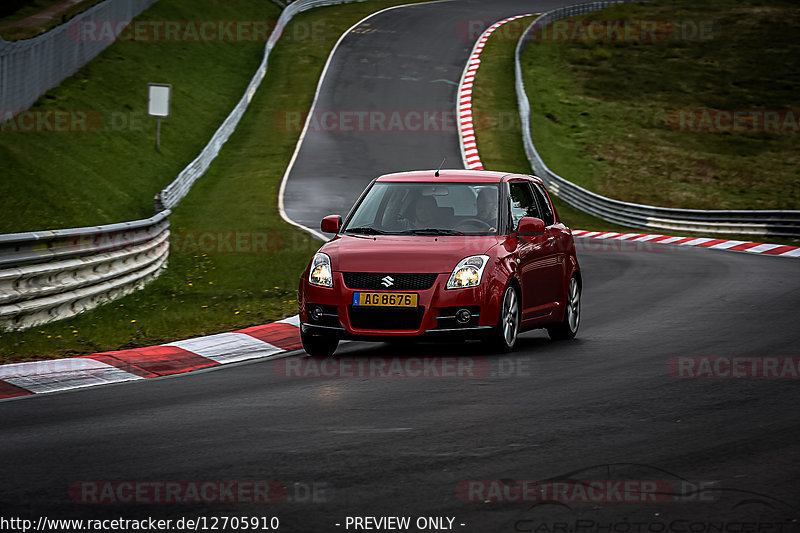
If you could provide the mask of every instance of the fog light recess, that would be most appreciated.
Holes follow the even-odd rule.
[[[470,321],[472,316],[470,311],[467,309],[459,309],[456,313],[456,319],[459,324],[466,324]]]

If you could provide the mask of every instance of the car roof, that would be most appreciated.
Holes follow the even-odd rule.
[[[540,179],[534,176],[502,172],[481,170],[449,169],[444,169],[439,172],[439,177],[435,176],[435,170],[428,170],[401,172],[383,175],[376,179],[380,182],[425,182],[436,183],[459,182],[490,183],[497,183],[504,180],[515,179],[527,179],[542,183]]]

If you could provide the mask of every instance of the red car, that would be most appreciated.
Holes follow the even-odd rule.
[[[520,332],[545,327],[552,339],[571,339],[576,335],[580,318],[581,275],[570,230],[561,223],[540,178],[499,172],[460,170],[430,170],[383,175],[370,183],[345,220],[335,214],[322,219],[321,230],[336,235],[319,249],[302,276],[299,288],[299,311],[303,348],[313,356],[326,356],[334,353],[340,339],[385,341],[405,337],[431,337],[452,335],[460,339],[479,336],[495,344],[500,351],[513,351]]]

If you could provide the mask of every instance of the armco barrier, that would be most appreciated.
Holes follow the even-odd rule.
[[[169,251],[169,212],[188,192],[191,186],[205,171],[234,130],[266,73],[268,56],[289,21],[295,14],[312,8],[365,0],[296,0],[283,11],[266,45],[262,62],[243,96],[198,156],[155,199],[156,215],[148,219],[100,226],[0,235],[0,329],[21,329],[69,317],[130,293],[156,278],[166,265]],[[108,43],[97,49],[86,47],[69,48],[77,58],[66,66],[59,65],[55,75],[40,73],[40,78],[30,81],[27,70],[48,69],[49,62],[35,63],[42,53],[60,59],[62,51],[54,52],[44,44],[36,46],[35,42],[48,43],[69,37],[67,23],[35,39],[11,43],[0,40],[0,109],[26,109],[42,93],[72,73],[100,52]],[[156,0],[108,0],[73,19],[71,23],[82,20],[129,20]],[[122,4],[129,7],[129,12],[101,11],[100,6]],[[24,53],[35,61],[26,63],[17,58],[12,62],[5,57]],[[69,43],[87,45],[100,43]],[[8,92],[6,87],[16,87]]]
[[[269,37],[261,64],[251,80],[245,93],[233,110],[214,134],[209,142],[195,159],[176,177],[174,181],[156,195],[154,204],[156,211],[166,208],[173,208],[188,192],[194,182],[203,175],[213,160],[218,154],[222,146],[234,131],[257,89],[265,76],[267,69],[269,54],[279,39],[285,26],[293,16],[301,12],[312,8],[345,3],[360,2],[366,0],[297,0],[283,10],[278,20],[276,27]]]
[[[103,226],[0,235],[0,325],[5,329],[21,329],[73,316],[82,311],[130,293],[155,278],[166,265],[169,249],[169,211],[164,211],[148,219]]]
[[[595,11],[617,4],[627,2],[618,0],[595,2],[564,7],[547,12],[536,18],[520,37],[515,51],[515,82],[525,151],[535,174],[544,180],[550,191],[572,206],[607,221],[630,227],[709,234],[741,234],[774,237],[800,237],[800,210],[705,210],[670,208],[630,203],[612,199],[589,191],[556,174],[547,167],[536,149],[532,138],[530,118],[530,105],[526,91],[521,66],[521,54],[536,32],[551,22],[572,16]]]

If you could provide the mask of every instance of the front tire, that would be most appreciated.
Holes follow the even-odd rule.
[[[314,335],[303,332],[301,327],[301,340],[304,350],[310,355],[316,357],[327,357],[333,355],[333,354],[338,346],[339,338],[320,335]]]
[[[518,292],[514,285],[509,285],[505,290],[502,301],[498,322],[493,333],[492,343],[496,349],[502,352],[512,352],[516,346],[519,332],[520,322],[520,301]]]
[[[552,340],[570,340],[575,338],[580,322],[580,311],[581,289],[577,277],[573,276],[570,280],[565,308],[564,321],[547,327],[548,334]]]

